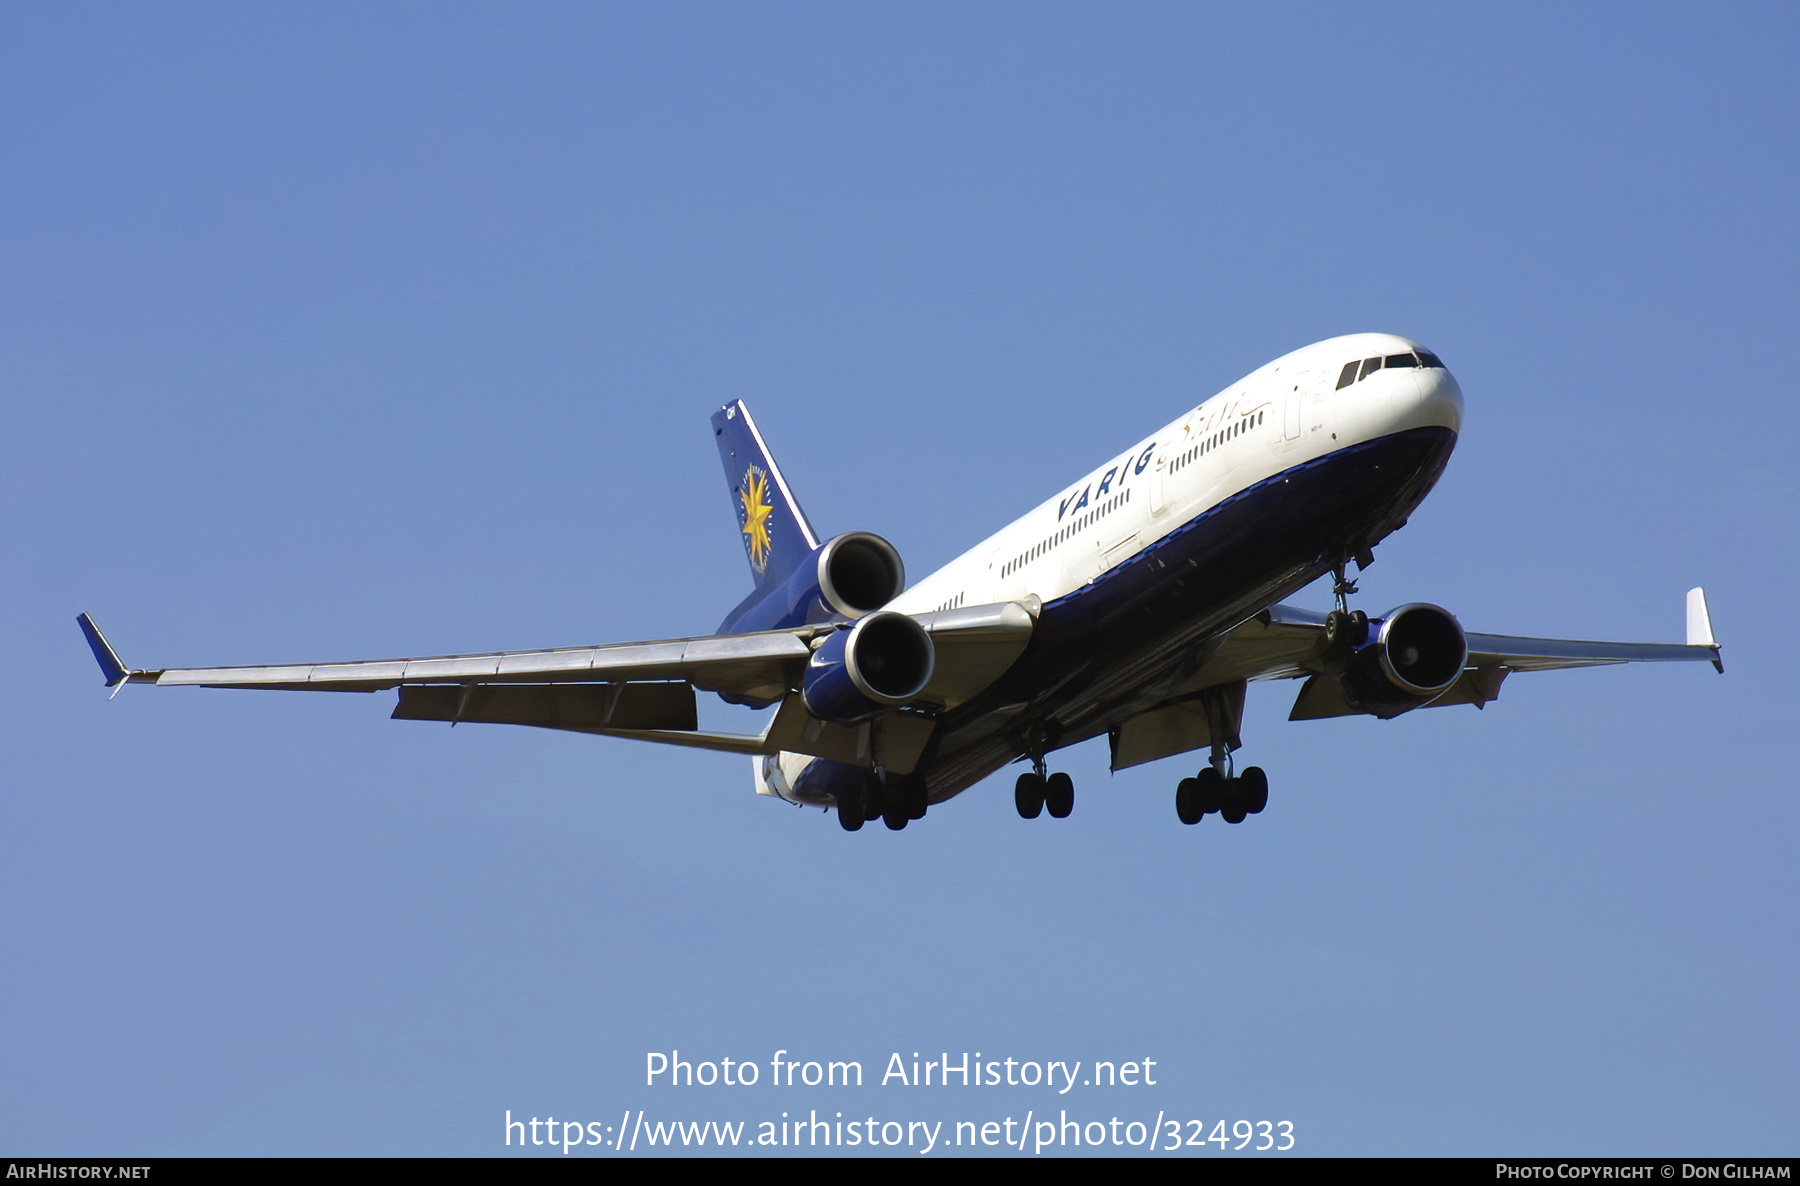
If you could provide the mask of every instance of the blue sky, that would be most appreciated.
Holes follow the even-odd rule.
[[[954,1122],[1041,1113],[1292,1121],[1303,1153],[1792,1154],[1799,1107],[1793,683],[1781,624],[1796,565],[1796,13],[1791,6],[604,5],[57,5],[0,12],[0,541],[5,547],[0,823],[0,1147],[35,1154],[500,1154],[504,1116],[758,1120],[806,1109]],[[109,705],[72,617],[90,610],[134,666],[337,659],[666,637],[709,630],[749,586],[706,416],[746,398],[820,531],[876,530],[922,575],[1201,398],[1290,348],[1361,329],[1408,334],[1443,355],[1467,393],[1465,432],[1443,481],[1362,581],[1365,608],[1434,600],[1480,631],[1677,641],[1685,589],[1705,584],[1728,665],[1518,675],[1491,707],[1289,725],[1292,684],[1252,688],[1242,758],[1270,771],[1271,807],[1241,827],[1174,820],[1179,758],[1110,777],[1102,744],[1061,754],[1080,791],[1070,820],[1020,822],[998,777],[895,836],[754,797],[743,760],[530,730],[389,722],[390,698],[129,689]],[[774,1089],[765,1078],[775,1049],[881,1067],[896,1050],[1044,1060],[1157,1059],[1159,1085],[1132,1090]],[[757,1088],[644,1088],[647,1051],[761,1062]]]

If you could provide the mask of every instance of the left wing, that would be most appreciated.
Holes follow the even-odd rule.
[[[1346,700],[1337,681],[1328,671],[1324,613],[1278,604],[1255,615],[1226,634],[1214,652],[1171,697],[1122,722],[1114,731],[1115,770],[1211,744],[1212,726],[1204,703],[1209,692],[1252,680],[1306,678],[1288,719],[1301,720],[1363,714]],[[1466,632],[1467,655],[1461,675],[1447,689],[1418,707],[1470,704],[1480,708],[1497,698],[1501,684],[1510,673],[1640,662],[1706,661],[1722,672],[1721,648],[1714,637],[1703,589],[1695,588],[1687,593],[1687,642],[1679,644],[1611,642],[1538,638]]]
[[[1467,632],[1466,672],[1497,667],[1512,671],[1534,671],[1640,662],[1707,661],[1722,673],[1721,648],[1714,637],[1703,589],[1695,588],[1687,594],[1687,642],[1680,644],[1584,641]],[[1227,634],[1222,646],[1204,670],[1228,678],[1296,678],[1321,672],[1326,614],[1278,604],[1248,620]],[[1442,697],[1427,706],[1445,702]]]

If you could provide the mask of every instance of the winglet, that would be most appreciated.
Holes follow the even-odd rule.
[[[1697,587],[1688,591],[1686,602],[1686,640],[1688,645],[1710,647],[1714,652],[1713,664],[1718,672],[1723,673],[1722,660],[1719,656],[1719,646],[1714,635],[1703,588]]]
[[[103,673],[106,686],[114,689],[114,695],[128,678],[129,672],[88,614],[82,613],[77,616],[77,621]]]

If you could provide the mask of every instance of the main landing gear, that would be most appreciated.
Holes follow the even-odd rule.
[[[1207,814],[1217,812],[1230,824],[1241,823],[1248,815],[1260,813],[1266,807],[1268,796],[1268,780],[1260,767],[1248,767],[1237,777],[1225,777],[1213,766],[1202,769],[1197,776],[1181,780],[1176,793],[1177,814],[1183,824],[1190,825],[1197,823]]]
[[[1072,778],[1065,772],[1044,774],[1045,765],[1041,757],[1033,757],[1034,770],[1019,775],[1015,785],[1015,805],[1020,816],[1026,819],[1035,819],[1046,807],[1051,817],[1060,819],[1068,817],[1073,809],[1075,793]]]
[[[1241,823],[1248,815],[1262,812],[1268,801],[1268,780],[1260,767],[1249,767],[1234,777],[1231,752],[1241,747],[1240,733],[1246,688],[1244,680],[1204,690],[1197,699],[1206,717],[1211,746],[1209,764],[1194,777],[1181,780],[1176,793],[1176,812],[1183,825],[1193,825],[1210,813],[1219,813],[1231,824]]]
[[[925,817],[928,805],[928,788],[923,773],[916,773],[905,775],[890,774],[882,775],[871,774],[861,787],[840,792],[837,805],[837,813],[840,824],[845,831],[858,831],[869,818],[879,817],[890,830],[897,831],[905,828],[908,822]]]
[[[1176,812],[1183,825],[1197,824],[1205,815],[1216,812],[1233,825],[1265,809],[1268,798],[1268,780],[1262,768],[1252,766],[1233,776],[1230,753],[1238,748],[1244,691],[1243,683],[1208,690],[1199,698],[1207,716],[1212,745],[1209,764],[1194,777],[1181,780],[1176,791]],[[1327,617],[1325,626],[1326,660],[1337,666],[1368,641],[1370,622],[1363,610],[1350,611],[1347,599],[1358,587],[1346,574],[1348,560],[1354,559],[1360,571],[1370,566],[1374,559],[1368,546],[1358,544],[1332,566],[1335,608]]]

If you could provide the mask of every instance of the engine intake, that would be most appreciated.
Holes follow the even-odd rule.
[[[905,585],[904,567],[897,550],[884,538],[869,532],[851,532],[836,536],[819,550],[816,566],[819,595],[827,605],[846,618],[858,618],[881,608],[901,592]]]
[[[727,616],[717,633],[741,633],[860,618],[886,605],[905,588],[905,570],[897,549],[882,537],[869,532],[849,532],[831,539],[797,563],[793,571],[773,587],[754,591]]]
[[[1468,658],[1465,633],[1453,615],[1434,605],[1416,603],[1394,609],[1382,620],[1374,638],[1354,652],[1347,661],[1341,681],[1346,700],[1355,707],[1382,718],[1390,718],[1420,706],[1446,691],[1460,676]]]
[[[895,612],[878,612],[862,617],[851,629],[834,632],[814,651],[803,678],[802,697],[812,715],[837,723],[857,722],[888,708],[908,704],[923,691],[934,669],[934,649],[928,632],[913,618]]]

